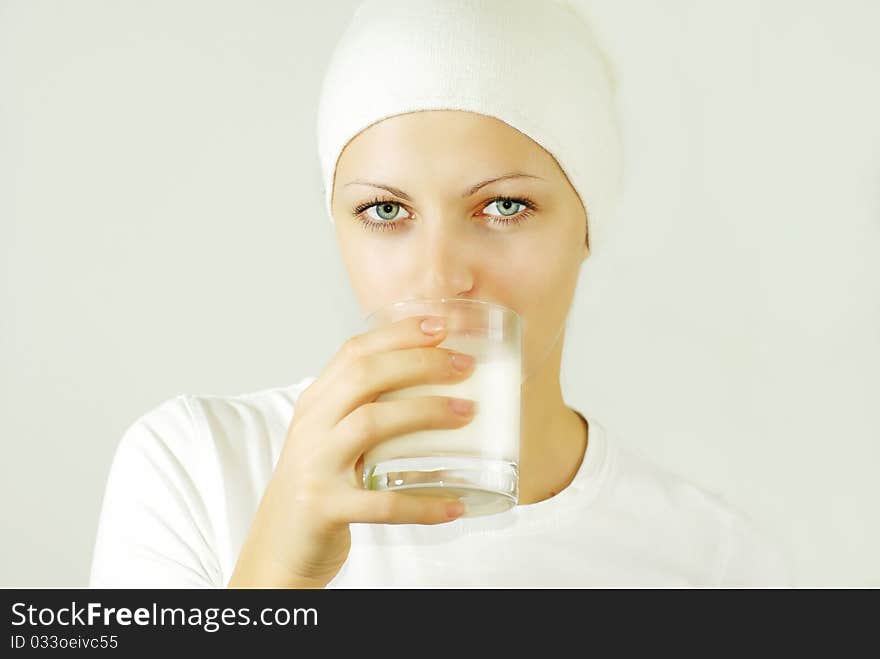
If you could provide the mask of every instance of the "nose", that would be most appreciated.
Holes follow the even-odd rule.
[[[474,271],[473,250],[467,238],[460,232],[450,229],[451,222],[440,221],[435,223],[427,223],[418,241],[411,267],[411,297],[426,298],[457,297],[470,297],[474,284]]]

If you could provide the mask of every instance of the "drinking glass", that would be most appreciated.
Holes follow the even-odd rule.
[[[475,400],[476,411],[470,422],[459,428],[422,430],[386,439],[364,454],[363,484],[366,489],[399,491],[414,495],[443,495],[456,497],[465,504],[464,516],[479,516],[502,512],[516,505],[518,498],[518,469],[520,442],[522,363],[522,332],[520,316],[513,310],[493,302],[461,298],[431,298],[399,301],[374,311],[365,318],[365,325],[371,329],[412,316],[442,316],[447,322],[447,337],[437,346],[474,356],[475,364],[468,378],[454,384],[424,384],[383,392],[377,401],[439,395]]]

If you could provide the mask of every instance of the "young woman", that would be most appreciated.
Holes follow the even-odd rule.
[[[494,515],[468,518],[454,499],[364,490],[360,479],[364,452],[383,440],[416,430],[463,427],[474,415],[442,396],[378,402],[380,393],[423,383],[455,383],[468,377],[474,366],[440,345],[446,334],[440,318],[412,317],[350,338],[320,373],[288,387],[235,396],[179,396],[137,419],[120,442],[108,481],[92,566],[91,585],[351,587],[438,586],[653,586],[783,585],[789,581],[782,555],[756,532],[747,519],[722,501],[627,450],[598,420],[566,405],[559,382],[566,323],[581,268],[618,195],[621,164],[611,71],[581,17],[565,3],[533,0],[368,0],[358,8],[335,50],[322,87],[318,116],[318,141],[328,213],[358,302],[365,313],[402,299],[443,297],[490,301],[516,310],[525,321],[518,506]]]

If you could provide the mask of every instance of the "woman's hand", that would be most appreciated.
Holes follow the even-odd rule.
[[[420,321],[433,317],[418,316],[386,325],[348,339],[318,378],[299,395],[283,447],[240,554],[229,587],[323,587],[339,572],[348,555],[351,541],[349,523],[436,524],[452,521],[463,512],[463,505],[450,498],[365,490],[362,485],[363,454],[383,440],[419,430],[462,427],[471,421],[474,412],[457,412],[451,404],[453,397],[429,396],[377,402],[380,393],[426,383],[452,384],[468,378],[473,368],[472,358],[437,346],[446,337],[445,327],[434,333],[425,332]]]

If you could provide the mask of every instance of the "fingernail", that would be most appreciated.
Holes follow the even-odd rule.
[[[420,325],[423,332],[430,335],[435,334],[441,331],[445,328],[446,324],[443,318],[432,317],[423,320]]]
[[[451,519],[453,519],[461,515],[464,511],[464,504],[460,502],[453,503],[447,504],[446,509],[447,516]]]
[[[473,410],[474,404],[472,400],[454,398],[450,398],[449,404],[452,410],[458,414],[467,415]]]
[[[465,371],[469,369],[474,362],[474,358],[469,355],[461,353],[453,353],[450,357],[455,368],[460,371]]]

